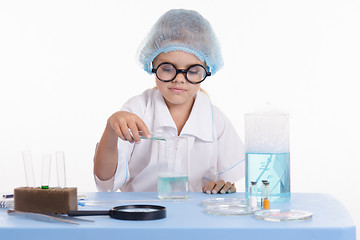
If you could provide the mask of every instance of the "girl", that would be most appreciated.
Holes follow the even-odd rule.
[[[244,149],[243,144],[230,122],[211,102],[207,95],[200,88],[200,83],[209,76],[215,74],[223,64],[220,49],[215,35],[208,21],[195,11],[179,9],[175,9],[167,12],[155,23],[139,53],[139,58],[144,70],[155,75],[156,88],[147,90],[140,95],[132,98],[120,110],[109,117],[103,134],[96,151],[94,161],[94,168],[95,180],[99,191],[115,191],[119,189],[123,191],[157,191],[157,183],[156,160],[150,156],[151,146],[148,141],[140,141],[140,130],[147,138],[151,137],[150,132],[161,132],[171,135],[187,136],[192,137],[190,152],[189,175],[189,185],[190,191],[202,191],[206,193],[229,193],[237,191],[233,183],[244,175]]]

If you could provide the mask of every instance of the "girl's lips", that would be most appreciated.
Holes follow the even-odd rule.
[[[182,93],[186,91],[185,89],[179,88],[170,88],[171,91],[175,93]]]

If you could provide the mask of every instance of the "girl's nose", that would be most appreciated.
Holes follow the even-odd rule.
[[[186,73],[183,73],[179,72],[173,81],[173,82],[184,83],[186,82]]]

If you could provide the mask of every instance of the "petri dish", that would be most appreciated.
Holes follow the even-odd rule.
[[[206,213],[214,215],[227,215],[229,216],[234,215],[232,216],[239,215],[248,215],[253,214],[255,210],[253,210],[249,207],[248,206],[236,205],[211,205],[206,207]]]
[[[306,220],[312,217],[312,213],[308,211],[298,210],[287,210],[274,209],[270,210],[261,210],[254,213],[254,216],[259,219],[261,219],[267,221],[299,221]]]
[[[210,198],[212,199],[206,199],[201,201],[202,205],[208,207],[206,206],[224,205],[235,205],[243,207],[247,207],[248,205],[248,200],[240,198]]]

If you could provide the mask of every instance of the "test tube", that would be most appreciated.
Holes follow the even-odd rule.
[[[26,182],[28,187],[35,187],[35,182],[33,166],[32,161],[31,152],[29,151],[24,151],[22,152],[24,168],[25,172]]]
[[[51,155],[49,154],[43,154],[42,163],[42,171],[41,184],[41,188],[44,189],[49,189],[50,175],[51,159]]]
[[[63,188],[67,187],[66,186],[66,181],[65,164],[65,159],[64,152],[60,151],[62,152],[56,152],[56,157],[57,171],[57,175],[58,187]]]

